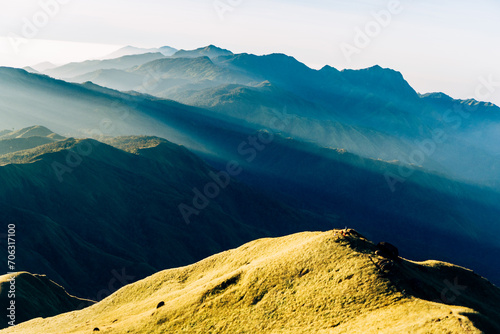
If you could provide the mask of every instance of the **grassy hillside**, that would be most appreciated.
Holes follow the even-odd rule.
[[[497,333],[500,329],[500,290],[469,270],[446,263],[429,261],[419,263],[406,260],[395,261],[390,271],[382,272],[377,263],[383,259],[375,254],[376,246],[351,229],[345,237],[339,230],[321,233],[308,232],[275,239],[262,239],[251,242],[239,248],[221,253],[189,266],[164,271],[123,288],[104,300],[86,309],[46,319],[36,319],[1,333],[40,333],[51,334],[90,333],[97,328],[103,333],[301,333]]]
[[[49,317],[63,313],[81,309],[94,303],[93,301],[81,299],[70,295],[62,287],[50,280],[45,275],[33,275],[26,272],[22,272],[11,275],[0,276],[0,305],[5,306],[9,306],[11,301],[15,301],[16,314],[15,323],[17,324],[38,317]],[[4,316],[0,318],[0,328],[4,328],[8,326],[9,318]],[[10,298],[11,286],[12,277],[15,284],[15,298]]]

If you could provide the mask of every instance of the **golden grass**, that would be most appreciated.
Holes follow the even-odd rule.
[[[104,300],[86,309],[47,319],[36,319],[0,333],[49,334],[91,333],[96,326],[103,333],[366,333],[481,333],[477,325],[486,326],[499,314],[500,292],[497,288],[468,270],[439,262],[416,263],[404,260],[396,266],[392,275],[384,276],[369,258],[377,261],[374,245],[353,231],[351,236],[343,237],[337,231],[323,232],[307,232],[280,238],[256,240],[236,249],[218,254],[190,266],[163,271],[123,288]],[[467,288],[455,302],[456,306],[432,301],[432,297],[438,299],[446,285],[445,280],[453,281],[457,274],[461,282],[467,282]],[[483,313],[466,306],[482,305],[486,303]],[[482,317],[486,322],[474,324],[470,317],[476,319]],[[482,293],[488,294],[490,301],[482,300]],[[423,284],[409,284],[417,280]],[[163,300],[164,306],[156,308]]]

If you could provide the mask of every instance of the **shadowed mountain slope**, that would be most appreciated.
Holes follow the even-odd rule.
[[[112,144],[126,151],[92,140],[68,139],[3,156],[5,165],[0,167],[0,223],[7,225],[14,222],[18,228],[18,234],[24,236],[18,240],[20,270],[45,273],[68,288],[71,293],[93,299],[105,297],[100,291],[108,289],[114,272],[125,273],[129,283],[162,269],[188,264],[215,253],[263,236],[280,235],[309,227],[308,221],[327,222],[315,215],[301,212],[229,178],[228,174],[215,171],[186,149],[158,138],[130,137],[109,140]],[[182,203],[186,208],[186,217],[180,209]]]
[[[123,288],[104,300],[86,309],[46,319],[37,319],[3,331],[7,333],[51,333],[55,334],[88,333],[98,328],[101,333],[175,333],[184,331],[194,333],[242,333],[250,331],[292,333],[492,333],[500,331],[500,290],[469,270],[446,263],[433,261],[417,262],[402,259],[391,264],[390,269],[382,269],[381,257],[375,255],[376,246],[352,230],[347,230],[346,237],[339,231],[301,233],[277,239],[261,239],[213,256],[190,266],[164,271]]]
[[[89,300],[80,299],[70,295],[62,287],[50,280],[45,275],[33,275],[26,272],[16,273],[16,274],[0,276],[0,304],[7,307],[11,305],[11,301],[15,301],[15,320],[12,322],[16,324],[38,317],[49,317],[83,308],[95,303]],[[12,320],[8,317],[3,316],[0,321],[0,328],[6,328]],[[11,291],[11,281],[14,287]],[[16,292],[12,296],[12,291]]]
[[[442,174],[430,173],[417,166],[409,167],[397,162],[391,163],[373,159],[367,159],[343,150],[322,147],[273,134],[271,141],[255,154],[245,146],[241,147],[242,156],[232,156],[244,169],[239,176],[240,180],[285,201],[293,206],[336,217],[338,224],[347,224],[361,231],[372,239],[384,237],[395,243],[399,243],[409,257],[421,260],[431,257],[468,267],[491,279],[497,285],[500,281],[500,267],[491,263],[497,263],[500,255],[500,244],[496,238],[500,231],[498,224],[500,193],[491,189],[456,181]],[[217,168],[223,168],[225,161],[214,160],[207,156],[207,161]],[[262,138],[269,138],[269,134],[261,133]]]

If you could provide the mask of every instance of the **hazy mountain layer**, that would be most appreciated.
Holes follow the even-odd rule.
[[[291,57],[280,54],[261,56],[245,54],[231,55],[212,58],[191,58],[187,55],[175,62],[171,58],[155,61],[124,71],[93,72],[74,78],[76,82],[92,81],[97,84],[122,90],[133,90],[209,109],[214,112],[254,124],[264,124],[277,113],[287,110],[290,118],[301,118],[287,135],[323,145],[346,149],[354,153],[373,158],[388,160],[399,160],[406,164],[414,164],[458,178],[486,184],[499,179],[497,171],[500,166],[500,151],[494,143],[499,142],[500,109],[490,103],[471,100],[454,100],[442,94],[418,95],[399,72],[377,66],[361,70],[349,70],[339,71],[327,65],[319,71],[311,69]],[[141,82],[154,76],[154,85],[140,86]],[[357,134],[342,130],[354,126]],[[488,162],[478,166],[476,161]],[[327,137],[322,133],[335,133]]]
[[[121,93],[91,84],[79,85],[53,79],[46,76],[31,74],[23,70],[7,68],[0,68],[0,116],[3,128],[24,128],[33,125],[34,121],[65,136],[94,137],[125,135],[156,135],[197,150],[209,151],[213,149],[220,151],[219,141],[214,142],[214,137],[236,136],[243,138],[253,131],[207,115],[207,111],[187,106],[171,101],[163,101],[149,96]]]
[[[384,265],[379,262],[384,259],[374,254],[376,246],[350,229],[346,237],[338,230],[321,233],[302,233],[281,238],[256,240],[239,248],[216,255],[190,266],[164,271],[125,287],[104,300],[86,309],[61,315],[48,319],[37,319],[6,330],[5,333],[89,333],[97,330],[108,333],[176,333],[180,332],[201,333],[215,332],[220,333],[267,332],[294,333],[495,333],[500,331],[500,290],[469,270],[446,263],[433,261],[415,262],[404,259]]]
[[[170,56],[176,53],[178,50],[174,48],[168,46],[164,46],[159,48],[140,48],[132,46],[128,46],[121,48],[106,56],[105,59],[112,59],[119,58],[124,56],[151,53],[157,53],[159,52],[166,56]]]
[[[48,62],[43,62],[35,65],[31,66],[31,68],[39,72],[43,72],[50,69],[58,67],[58,65]]]
[[[127,69],[136,66],[158,59],[166,57],[160,52],[152,53],[130,55],[122,56],[114,59],[100,60],[90,60],[83,62],[76,62],[45,70],[44,73],[55,78],[64,79],[70,78],[98,70],[109,69]]]

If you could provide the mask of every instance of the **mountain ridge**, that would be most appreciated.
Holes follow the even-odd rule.
[[[434,333],[467,332],[478,333],[499,331],[500,325],[497,320],[500,316],[500,290],[469,270],[438,261],[413,262],[402,258],[388,261],[376,253],[377,247],[353,229],[323,232],[305,232],[278,238],[255,240],[240,247],[210,257],[189,266],[163,271],[121,289],[104,300],[86,309],[46,319],[36,319],[5,330],[5,333],[39,333],[40,329],[54,334],[87,333],[93,330],[115,333],[140,332],[157,333],[187,331],[198,332],[238,333],[256,329],[262,332],[305,333],[373,333],[430,332]]]

